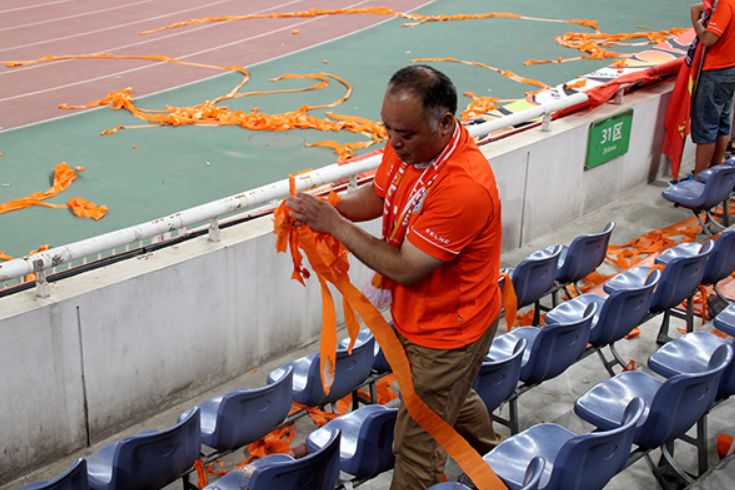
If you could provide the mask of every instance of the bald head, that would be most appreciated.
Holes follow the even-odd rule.
[[[445,74],[427,65],[411,65],[398,70],[391,78],[388,85],[388,93],[395,94],[402,92],[409,92],[416,96],[421,102],[426,115],[436,121],[448,113],[454,116],[457,109],[457,95],[455,86]]]

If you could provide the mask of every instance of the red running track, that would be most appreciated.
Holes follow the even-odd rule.
[[[48,55],[84,54],[105,52],[129,55],[164,55],[188,61],[216,65],[251,65],[334,39],[385,20],[384,16],[367,15],[238,21],[197,25],[144,35],[139,32],[191,18],[316,9],[387,6],[398,11],[408,11],[430,2],[424,0],[100,0],[5,0],[0,4],[0,61],[33,59]],[[68,114],[56,108],[60,102],[79,104],[99,98],[111,91],[133,86],[137,97],[203,79],[220,73],[208,69],[135,60],[105,60],[56,61],[12,69],[0,65],[0,130],[21,126]]]

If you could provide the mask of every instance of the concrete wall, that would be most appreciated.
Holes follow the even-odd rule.
[[[0,484],[32,467],[98,440],[173,403],[194,396],[269,359],[315,339],[320,331],[321,305],[318,284],[313,279],[306,289],[290,279],[292,265],[287,255],[276,255],[270,216],[223,230],[221,243],[211,243],[204,237],[51,284],[51,298],[36,299],[33,290],[0,299],[0,455]],[[635,106],[632,148],[626,156],[587,172],[582,171],[589,123],[626,107],[607,105],[593,113],[574,116],[554,123],[551,134],[535,130],[484,147],[496,173],[504,208],[504,249],[511,249],[617,197],[623,189],[648,180],[658,160],[664,103],[671,86],[664,85],[629,97],[626,104]],[[370,273],[357,263],[353,269],[354,282],[361,286]],[[367,226],[373,234],[379,232],[377,221]]]

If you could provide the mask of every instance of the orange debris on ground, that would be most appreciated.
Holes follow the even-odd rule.
[[[460,14],[425,16],[421,14],[401,12],[385,7],[369,7],[365,8],[313,9],[301,11],[270,13],[194,18],[153,29],[141,32],[142,35],[190,25],[231,21],[241,21],[259,19],[299,18],[332,15],[380,15],[398,17],[412,22],[403,23],[402,27],[414,27],[424,23],[491,19],[498,18],[523,20],[536,22],[559,23],[578,25],[592,29],[593,33],[568,32],[554,38],[560,45],[584,52],[583,56],[571,58],[558,58],[554,60],[528,60],[525,64],[559,63],[584,59],[600,59],[626,56],[609,50],[606,47],[622,44],[626,41],[641,39],[653,44],[684,32],[686,28],[676,28],[660,31],[648,31],[629,33],[609,34],[600,32],[597,21],[588,19],[554,19],[533,17],[507,12],[492,12],[472,14]]]
[[[274,82],[287,79],[314,80],[314,84],[309,87],[240,93],[240,89],[250,80],[250,74],[245,67],[233,65],[221,66],[187,62],[166,56],[150,55],[114,55],[106,53],[75,55],[47,56],[33,60],[9,61],[3,62],[9,67],[26,66],[44,62],[73,59],[134,59],[172,63],[236,72],[243,75],[243,79],[227,94],[190,107],[169,106],[162,110],[149,110],[140,108],[134,103],[131,87],[111,92],[100,99],[82,105],[60,104],[59,109],[83,109],[108,105],[115,110],[125,109],[135,117],[152,124],[120,126],[103,131],[102,135],[114,134],[122,129],[133,129],[162,126],[202,125],[207,126],[239,126],[244,129],[256,131],[286,131],[296,129],[314,129],[327,132],[345,131],[365,135],[370,140],[352,143],[318,142],[306,145],[332,148],[341,161],[354,157],[356,149],[366,148],[385,139],[386,133],[381,123],[357,116],[339,115],[328,111],[326,119],[308,114],[313,110],[337,107],[352,95],[352,87],[344,78],[325,72],[305,74],[284,74],[269,81]],[[305,105],[293,111],[280,114],[265,114],[254,108],[247,112],[217,105],[227,100],[252,96],[304,92],[326,88],[331,81],[335,81],[345,87],[346,93],[337,100],[327,104]]]
[[[45,202],[46,200],[59,194],[67,189],[76,179],[78,175],[66,162],[61,162],[55,166],[52,186],[47,191],[41,192],[35,192],[25,197],[5,202],[0,204],[0,214],[35,206],[54,208],[69,208],[77,217],[91,218],[97,220],[101,219],[110,209],[106,206],[99,206],[92,202],[79,197],[69,199],[66,204],[55,204]]]
[[[386,7],[364,7],[366,8],[311,9],[299,11],[252,14],[233,16],[223,16],[194,18],[174,23],[161,27],[144,31],[139,34],[148,34],[190,25],[234,21],[241,21],[259,19],[304,18],[331,15],[381,15],[401,18],[412,21],[401,26],[404,27],[413,27],[423,23],[490,19],[497,18],[515,19],[542,22],[574,24],[592,28],[597,32],[598,28],[597,20],[579,19],[549,19],[524,16],[515,13],[501,12],[494,12],[471,14],[461,14],[426,16],[416,13],[409,13],[397,11]]]
[[[611,34],[603,33],[597,30],[593,33],[568,32],[554,39],[562,46],[585,53],[578,57],[566,58],[558,58],[554,60],[528,60],[523,63],[529,65],[549,63],[561,63],[583,59],[593,59],[622,58],[615,62],[615,66],[621,67],[625,65],[623,60],[627,55],[607,49],[608,47],[622,44],[626,41],[637,39],[644,39],[647,43],[655,44],[685,32],[689,28],[673,28],[669,30]]]

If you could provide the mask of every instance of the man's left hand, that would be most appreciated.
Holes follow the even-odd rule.
[[[338,210],[331,204],[327,201],[305,193],[300,193],[294,196],[289,196],[286,200],[286,205],[289,209],[290,216],[299,222],[307,225],[315,231],[322,232],[333,233],[335,229],[344,218],[340,214]]]

